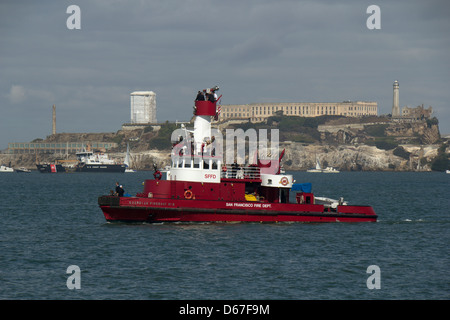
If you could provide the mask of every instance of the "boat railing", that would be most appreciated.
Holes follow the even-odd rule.
[[[222,168],[222,178],[233,179],[248,179],[257,180],[261,179],[260,168],[256,166],[245,166],[227,165],[223,165]]]

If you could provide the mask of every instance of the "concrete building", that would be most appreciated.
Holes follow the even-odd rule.
[[[131,116],[131,124],[142,124],[155,123],[157,122],[156,115],[156,94],[152,91],[135,91],[130,94]]]
[[[351,117],[374,116],[378,115],[377,102],[351,101],[346,101],[342,102],[303,102],[281,103],[257,103],[242,105],[222,105],[219,117],[219,121],[234,119],[250,119],[251,122],[261,122],[271,116],[278,114],[282,114],[288,116],[315,117],[325,115],[338,115]]]
[[[77,152],[83,151],[83,148],[86,147],[86,143],[73,141],[74,142],[22,142],[8,143],[8,147],[7,154],[73,154]],[[95,141],[89,143],[94,150],[101,150],[105,152],[109,150],[118,146],[118,144],[113,142],[99,142]]]
[[[396,79],[393,85],[393,102],[392,113],[392,117],[399,117],[401,116],[400,112],[399,101],[399,84],[397,80]]]
[[[402,108],[402,117],[406,120],[414,121],[418,121],[431,118],[433,111],[431,106],[430,105],[428,109],[425,109],[423,104],[420,106],[418,106],[414,108],[411,108],[406,106]]]

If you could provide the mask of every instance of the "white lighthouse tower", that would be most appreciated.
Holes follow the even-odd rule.
[[[401,116],[400,112],[399,101],[399,84],[397,80],[396,79],[393,85],[393,102],[392,113],[392,117],[399,117]]]

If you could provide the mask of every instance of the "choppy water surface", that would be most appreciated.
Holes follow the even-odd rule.
[[[336,198],[342,196],[352,204],[371,204],[379,216],[378,223],[280,224],[240,223],[236,224],[111,224],[106,222],[97,204],[97,197],[113,188],[116,180],[123,184],[127,193],[134,194],[141,191],[143,182],[152,173],[140,172],[133,174],[35,174],[0,174],[0,180],[4,194],[0,207],[0,299],[282,299],[450,299],[449,229],[450,225],[449,205],[450,175],[442,173],[372,173],[354,172],[335,174],[294,173],[297,182],[312,182],[315,195]],[[71,264],[81,268],[81,289],[69,290],[66,285],[69,275],[65,272]],[[380,267],[380,289],[368,289],[367,279],[372,275],[366,271],[371,264]]]

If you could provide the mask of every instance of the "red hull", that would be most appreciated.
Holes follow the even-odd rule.
[[[323,205],[312,204],[276,203],[263,203],[216,201],[211,201],[164,199],[152,199],[136,197],[129,197],[121,198],[104,196],[99,198],[99,203],[107,221],[144,222],[262,222],[375,222],[378,218],[371,206],[338,206],[337,211],[327,211]]]

